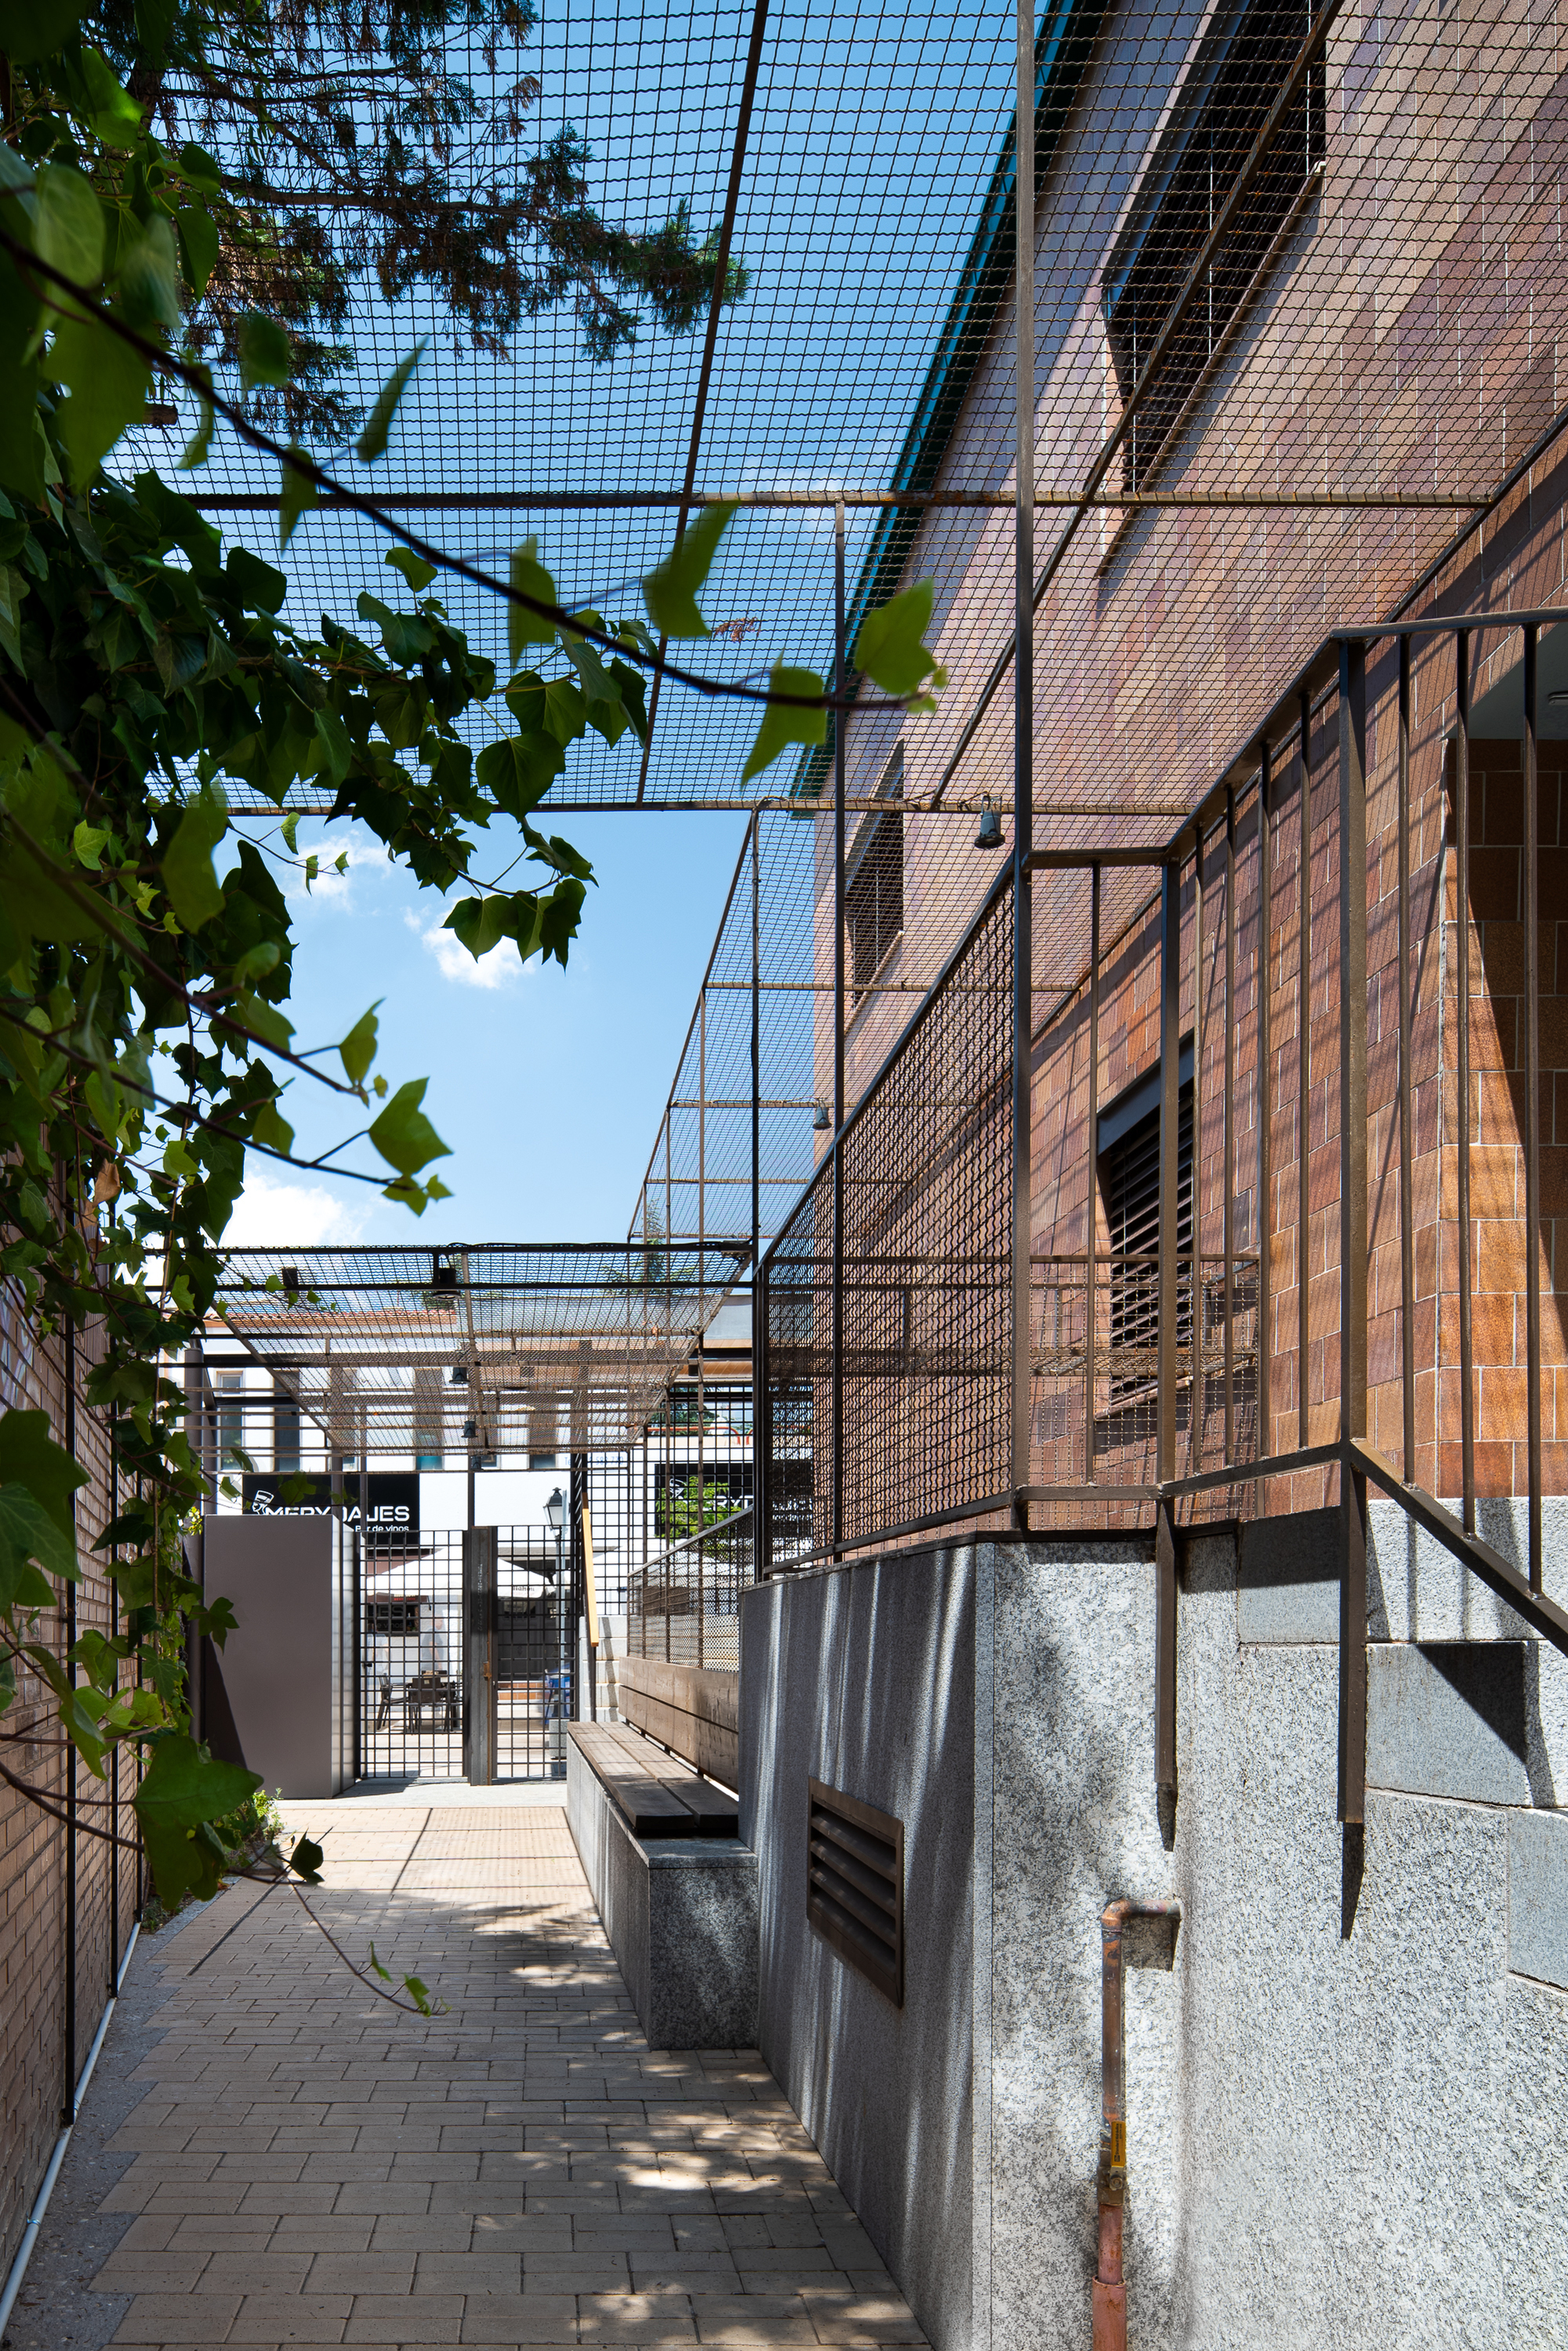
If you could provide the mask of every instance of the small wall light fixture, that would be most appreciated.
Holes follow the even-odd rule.
[[[820,1100],[815,1102],[813,1112],[813,1130],[819,1132],[831,1132],[831,1116],[829,1107],[825,1101]]]
[[[975,844],[979,849],[999,849],[1002,845],[1002,834],[999,815],[990,796],[987,795],[983,798],[979,826]]]

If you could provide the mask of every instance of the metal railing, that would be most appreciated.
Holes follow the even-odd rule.
[[[675,1543],[632,1573],[628,1581],[628,1655],[716,1670],[739,1671],[739,1609],[741,1594],[756,1579],[755,1510],[749,1506]]]
[[[1152,1524],[1158,1573],[1158,1780],[1174,1787],[1176,1524],[1339,1500],[1342,1520],[1341,1818],[1361,1820],[1364,1737],[1367,1488],[1378,1488],[1553,1644],[1568,1652],[1568,1614],[1542,1592],[1543,1400],[1568,1352],[1555,1312],[1543,1339],[1540,897],[1542,808],[1557,849],[1568,832],[1540,778],[1540,635],[1568,611],[1404,622],[1327,637],[1174,839],[1019,852],[762,1258],[756,1311],[763,1574],[966,1523],[1031,1531]],[[1099,1209],[1098,1144],[1108,1034],[1134,1068],[1158,1072],[1158,1249],[1113,1252]],[[1036,1003],[1010,931],[1035,884],[1033,922],[1077,967],[1022,1044],[1015,1006]],[[1517,1496],[1524,1518],[1523,1571],[1477,1534],[1478,1496]],[[1191,1059],[1193,1168],[1178,1170],[1179,1088]],[[1470,719],[1477,671],[1490,672],[1489,733],[1478,764]],[[1196,1241],[1177,1236],[1183,1186],[1195,1194]],[[1485,984],[1485,1070],[1477,1040],[1477,971]],[[1412,746],[1417,684],[1425,726]]]

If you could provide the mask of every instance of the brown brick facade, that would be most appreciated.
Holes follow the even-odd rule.
[[[78,1833],[73,1871],[68,1870],[68,1830],[12,1787],[0,1785],[0,2262],[9,2264],[47,2162],[68,2090],[85,2060],[138,1907],[137,1856]],[[27,1322],[13,1286],[0,1287],[0,1402],[6,1409],[46,1409],[57,1442],[67,1437],[66,1341],[58,1331],[44,1338]],[[75,1449],[91,1481],[78,1492],[79,1547],[85,1573],[76,1593],[76,1625],[110,1629],[113,1588],[96,1568],[90,1545],[110,1517],[111,1466],[104,1416],[79,1402],[80,1372],[93,1344],[90,1332],[78,1343]],[[3,1720],[6,1768],[58,1801],[68,1780],[43,1687],[34,1675],[18,1674],[18,1701]],[[108,1825],[110,1788],[78,1765],[78,1817]],[[64,1607],[39,1619],[38,1636],[62,1654],[68,1641]],[[74,1969],[68,1965],[68,1890],[74,1877]],[[68,1982],[74,1979],[74,2014],[68,2035]],[[132,1767],[121,1761],[121,1789],[128,1795]],[[121,1833],[132,1834],[128,1805],[120,1805]]]

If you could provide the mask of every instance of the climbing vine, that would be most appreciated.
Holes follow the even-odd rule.
[[[417,1215],[447,1194],[435,1167],[447,1150],[423,1111],[424,1080],[388,1077],[374,1006],[332,1047],[301,1047],[290,1009],[294,941],[282,879],[318,869],[298,849],[288,797],[300,785],[364,827],[449,907],[445,924],[476,957],[508,938],[521,957],[568,958],[592,873],[576,849],[533,820],[577,742],[645,736],[644,676],[668,662],[654,641],[707,636],[697,601],[732,509],[708,507],[643,583],[644,620],[564,611],[533,540],[491,586],[507,605],[511,674],[504,684],[434,593],[442,567],[476,574],[393,527],[381,581],[359,594],[353,626],[326,617],[313,634],[284,618],[285,574],[214,529],[157,473],[107,466],[161,379],[194,395],[199,420],[181,466],[201,466],[222,419],[279,462],[278,538],[285,545],[329,475],[299,445],[276,444],[217,386],[190,343],[210,269],[219,177],[200,148],[167,149],[65,0],[0,1],[7,136],[0,144],[0,1266],[40,1334],[93,1328],[86,1401],[108,1416],[126,1500],[96,1541],[119,1593],[116,1632],[85,1631],[62,1658],[37,1624],[79,1572],[75,1498],[86,1477],[37,1411],[0,1416],[0,1709],[15,1702],[19,1670],[39,1677],[80,1762],[100,1779],[117,1744],[141,1750],[134,1812],[162,1902],[215,1890],[228,1855],[217,1826],[255,1793],[256,1775],[214,1757],[193,1738],[183,1665],[188,1625],[221,1645],[234,1621],[186,1573],[180,1533],[209,1489],[183,1432],[184,1395],[162,1369],[202,1328],[216,1296],[225,1229],[252,1154],[296,1165],[289,1092],[315,1085],[340,1098],[348,1141],[369,1145],[384,1194]],[[942,676],[923,642],[932,600],[925,583],[869,616],[856,648],[856,666],[907,707],[926,706]],[[824,739],[829,699],[815,672],[775,664],[767,686],[695,682],[761,705],[747,775],[759,773],[789,743]],[[255,311],[231,321],[242,391],[288,384],[294,350],[279,322]],[[355,446],[365,467],[383,456],[418,351],[391,376]],[[490,875],[486,839],[501,819],[520,829],[524,880]],[[275,823],[235,822],[233,788],[277,811]],[[500,730],[475,755],[474,718],[499,696]],[[297,1881],[316,1882],[320,1852],[301,1843],[289,1859]],[[5,1780],[41,1804],[50,1797],[5,1765]]]

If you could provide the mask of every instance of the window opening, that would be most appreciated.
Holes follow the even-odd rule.
[[[864,838],[844,893],[849,974],[852,989],[863,992],[904,928],[904,812],[901,806],[881,809]]]
[[[1160,1217],[1160,1072],[1157,1068],[1110,1106],[1098,1121],[1098,1171],[1106,1222],[1110,1285],[1110,1395],[1116,1411],[1155,1395],[1158,1366],[1158,1259]],[[1193,1058],[1190,1041],[1181,1051],[1178,1083],[1176,1246],[1178,1253],[1176,1344],[1179,1352],[1192,1347],[1193,1269],[1187,1259],[1193,1246]],[[1130,1437],[1153,1433],[1151,1426],[1123,1426],[1119,1434]],[[1108,1427],[1097,1434],[1098,1449],[1106,1450],[1112,1438]]]
[[[1312,19],[1308,5],[1281,5],[1281,0],[1244,0],[1218,10],[1145,174],[1131,217],[1102,280],[1103,310],[1120,392],[1125,401],[1301,50]],[[1207,279],[1133,421],[1124,447],[1124,483],[1129,491],[1143,486],[1325,152],[1323,61],[1320,56],[1284,120],[1270,152],[1209,267]]]
[[[277,1395],[273,1406],[274,1472],[278,1475],[299,1471],[301,1465],[301,1428],[300,1407],[293,1398]]]

